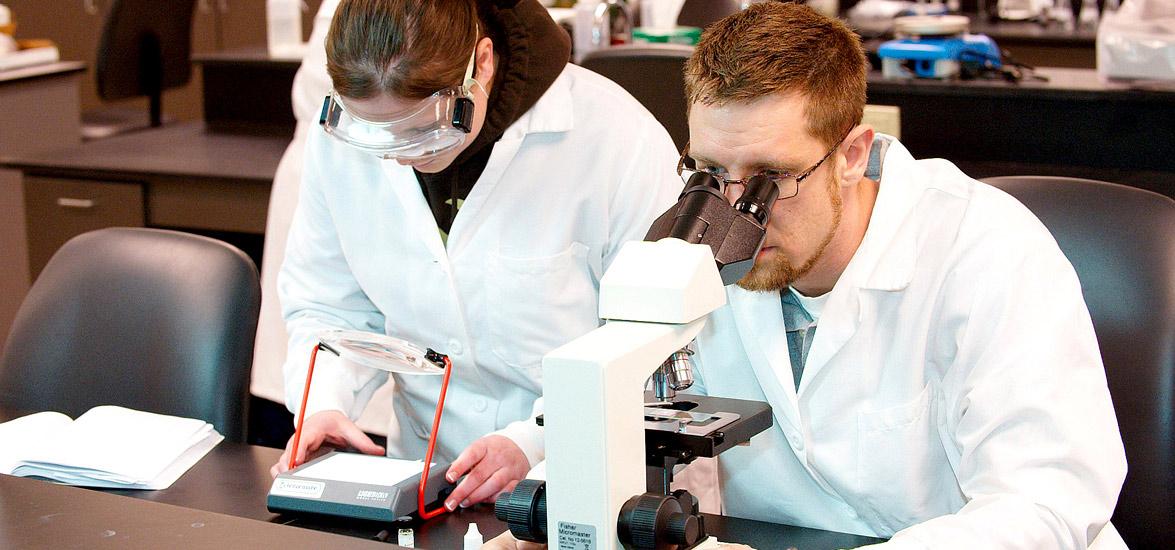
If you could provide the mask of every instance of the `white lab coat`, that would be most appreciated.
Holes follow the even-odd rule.
[[[1108,524],[1127,467],[1094,333],[1075,272],[1045,228],[1028,210],[1003,192],[968,178],[945,160],[916,161],[894,140],[884,157],[879,193],[865,238],[825,303],[797,393],[790,366],[779,293],[754,293],[730,286],[727,305],[714,313],[698,340],[698,390],[711,395],[767,401],[773,408],[774,425],[747,445],[721,454],[719,464],[725,514],[742,517],[894,539],[887,546],[918,548],[1083,548]],[[1113,528],[1107,528],[1099,547],[1124,547]]]
[[[643,107],[613,82],[579,67],[568,66],[533,108],[506,130],[452,225],[446,248],[412,169],[353,149],[316,131],[308,136],[304,181],[278,285],[291,342],[285,367],[287,404],[294,408],[299,404],[309,355],[320,330],[334,326],[386,333],[450,355],[454,368],[438,444],[439,457],[451,460],[473,440],[496,431],[514,439],[534,465],[542,456],[542,434],[532,420],[541,391],[541,358],[546,352],[597,327],[598,281],[623,242],[642,238],[652,220],[673,203],[682,186],[673,169],[678,156],[666,131]],[[396,422],[389,428],[389,455],[422,458],[440,385],[440,377],[397,376],[393,401]],[[355,419],[383,377],[375,370],[347,366],[325,353],[319,355],[307,412],[337,408]]]

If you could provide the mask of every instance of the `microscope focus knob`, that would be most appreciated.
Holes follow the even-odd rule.
[[[667,527],[667,537],[670,542],[683,545],[691,545],[699,540],[699,534],[701,527],[699,520],[696,516],[683,513],[670,515]]]
[[[507,523],[508,527],[516,539],[533,542],[545,543],[547,539],[546,527],[547,523],[545,488],[545,482],[540,480],[523,479],[515,487],[513,491],[501,494],[496,501],[494,509],[496,518]]]
[[[652,493],[647,493],[628,499],[621,510],[618,525],[618,533],[621,543],[627,548],[638,550],[671,550],[691,547],[703,538],[704,529],[699,517],[693,514],[691,510],[683,509],[682,503],[678,498]]]

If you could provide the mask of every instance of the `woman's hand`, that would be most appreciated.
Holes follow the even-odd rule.
[[[309,457],[324,445],[342,448],[354,448],[365,454],[374,455],[385,455],[385,449],[377,445],[354,423],[340,411],[332,410],[316,413],[304,419],[295,466],[299,465],[307,461]],[[271,467],[270,472],[273,477],[288,470],[294,439],[292,436],[277,463]]]
[[[465,507],[482,502],[494,502],[499,494],[512,490],[519,480],[525,476],[530,468],[529,461],[519,446],[507,437],[499,435],[488,435],[477,440],[464,450],[452,464],[446,474],[446,478],[451,484],[465,476],[445,502],[446,509],[453,510],[458,506]]]

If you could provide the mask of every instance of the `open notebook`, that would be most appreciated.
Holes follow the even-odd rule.
[[[114,406],[100,406],[91,409],[74,420],[63,414],[54,412],[36,413],[0,424],[0,472],[22,477],[37,476],[76,486],[134,489],[163,489],[168,487],[224,438],[206,421],[155,414]]]

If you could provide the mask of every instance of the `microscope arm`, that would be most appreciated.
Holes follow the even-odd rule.
[[[602,526],[605,531],[596,533],[601,542],[616,540],[616,519],[625,501],[646,491],[645,447],[643,383],[666,356],[692,340],[702,330],[704,318],[685,325],[623,321],[612,321],[548,355],[544,360],[545,430],[547,457],[547,480],[559,480],[547,486],[548,517],[563,523]],[[550,525],[549,531],[556,534],[560,526]]]

